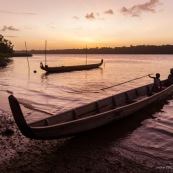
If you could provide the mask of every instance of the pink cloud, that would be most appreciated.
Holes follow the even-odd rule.
[[[90,20],[94,20],[95,18],[94,13],[92,11],[89,15],[88,12],[85,17]]]
[[[112,9],[110,9],[104,12],[104,13],[108,14],[113,15],[114,13]]]
[[[149,0],[151,1],[141,4],[135,5],[130,8],[123,7],[121,10],[122,13],[126,15],[129,15],[137,17],[141,15],[142,12],[151,12],[155,13],[155,9],[156,5],[160,4],[159,1],[160,0]]]
[[[8,11],[0,10],[0,13],[4,13],[13,14],[26,15],[37,15],[35,13],[25,12],[20,12]]]
[[[3,31],[9,30],[12,31],[19,31],[19,29],[15,28],[12,26],[2,26],[4,27],[0,30]]]
[[[8,36],[10,35],[4,37],[14,38],[18,38],[15,36]]]
[[[73,16],[73,19],[79,20],[80,18],[76,16]]]

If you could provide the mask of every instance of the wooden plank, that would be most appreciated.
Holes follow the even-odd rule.
[[[89,104],[76,108],[76,111],[78,115],[78,118],[87,117],[85,116],[94,115],[97,111],[96,106],[96,102],[95,104],[94,102]]]
[[[121,94],[118,94],[114,96],[117,104],[117,107],[124,106],[126,103],[126,98],[124,93],[119,93]]]
[[[112,96],[112,108],[116,108],[117,107],[117,103],[115,98],[116,97]]]
[[[73,109],[73,115],[74,119],[73,117],[74,120],[78,119],[78,115],[77,114],[76,109]]]
[[[96,101],[96,112],[99,113],[101,112],[100,108],[99,101]]]
[[[112,96],[109,97],[101,100],[100,99],[99,104],[101,112],[104,112],[109,110],[112,109],[113,105],[112,98]]]

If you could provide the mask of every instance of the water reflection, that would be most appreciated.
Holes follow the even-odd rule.
[[[132,115],[117,122],[99,128],[76,136],[67,140],[60,148],[56,148],[55,151],[59,155],[56,155],[56,160],[60,161],[63,156],[62,153],[66,153],[69,156],[74,156],[72,157],[68,157],[69,163],[73,163],[73,160],[81,156],[86,156],[87,158],[84,157],[80,158],[85,160],[92,161],[94,168],[97,164],[99,159],[99,164],[104,160],[103,166],[108,162],[109,166],[113,164],[118,165],[121,161],[121,164],[125,165],[129,162],[132,167],[138,165],[142,164],[152,168],[156,165],[164,165],[167,163],[167,159],[165,162],[165,157],[163,158],[156,157],[146,153],[140,152],[140,146],[134,149],[129,143],[128,138],[131,136],[135,135],[135,131],[142,128],[144,126],[143,122],[148,119],[155,119],[154,115],[162,112],[164,105],[169,105],[169,100],[164,100],[164,101],[151,105],[140,111],[139,111]],[[141,138],[142,138],[148,134],[140,134]]]
[[[106,91],[100,91],[100,89],[105,87],[110,86],[127,81],[134,78],[158,71],[159,71],[161,75],[161,79],[166,79],[172,62],[173,64],[173,58],[170,56],[165,56],[163,62],[163,56],[156,56],[130,55],[90,55],[90,63],[97,63],[100,59],[104,59],[104,64],[100,68],[87,71],[77,71],[64,73],[52,74],[48,74],[39,68],[40,62],[44,57],[44,55],[35,55],[29,59],[30,63],[30,72],[36,70],[38,73],[32,73],[28,74],[28,65],[26,60],[22,58],[14,58],[13,64],[11,64],[5,71],[1,71],[0,86],[1,90],[8,90],[13,92],[15,96],[27,99],[39,103],[50,98],[49,103],[53,103],[53,105],[61,106],[63,110],[67,109],[62,105],[67,105],[72,108],[89,102],[99,99],[103,98],[110,95],[144,85],[152,81],[148,78],[144,78],[111,88]],[[50,55],[49,59],[50,65],[54,65],[58,62],[65,65],[68,64],[83,64],[83,57],[80,57],[80,55]],[[71,97],[72,97],[80,102],[68,102]],[[65,98],[69,98],[69,100],[59,100],[59,94]],[[58,104],[53,100],[51,100],[52,96],[57,98]],[[43,108],[47,107],[49,105],[45,104]],[[80,101],[79,100],[79,94],[81,94],[80,97]]]
[[[131,134],[138,128],[139,128],[144,125],[143,124],[142,122],[147,119],[151,119],[149,118],[155,119],[157,118],[156,114],[164,112],[163,109],[164,106],[169,104],[169,100],[173,97],[172,96],[168,96],[168,98],[160,102],[154,103],[153,104],[146,107],[139,111],[138,111],[130,116],[124,118],[120,120],[96,129],[85,133],[86,136],[84,137],[90,136],[88,137],[92,136],[97,139],[96,142],[107,141],[114,142],[119,141],[119,142],[124,139]],[[80,137],[85,135],[83,134],[80,136],[79,134]]]
[[[87,71],[79,71],[54,74],[46,74],[41,70],[39,65],[43,55],[36,55],[30,58],[30,71],[37,70],[37,73],[31,73],[28,75],[27,61],[22,58],[14,58],[13,64],[10,64],[8,68],[0,69],[0,91],[12,93],[24,103],[28,104],[35,110],[27,116],[27,119],[32,121],[35,118],[41,119],[44,117],[43,112],[50,113],[51,116],[69,109],[83,105],[90,102],[104,98],[108,96],[147,84],[152,82],[150,78],[146,77],[117,86],[103,91],[101,88],[118,84],[151,73],[159,72],[161,75],[161,79],[167,78],[169,71],[173,63],[173,56],[161,55],[149,55],[145,56],[141,55],[91,55],[91,60],[93,63],[98,61],[103,58],[106,63],[101,68]],[[161,163],[161,159],[171,161],[171,157],[173,158],[170,151],[173,151],[171,134],[173,133],[172,124],[173,126],[173,120],[172,116],[173,112],[173,100],[172,99],[152,105],[124,119],[106,126],[86,133],[75,137],[71,139],[63,146],[65,151],[71,152],[70,146],[78,146],[87,155],[91,149],[99,157],[99,153],[104,154],[109,153],[106,158],[110,157],[111,159],[115,159],[115,152],[126,158],[126,157],[139,159],[135,163],[147,161],[147,165],[152,164],[152,161]],[[64,64],[83,64],[83,60],[77,55],[69,56],[71,55],[64,55],[60,57],[52,54],[49,60],[52,65],[54,65],[58,62]],[[3,108],[3,102],[0,106]]]

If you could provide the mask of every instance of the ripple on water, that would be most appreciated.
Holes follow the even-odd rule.
[[[31,112],[27,113],[27,120],[31,121],[35,119],[41,119],[45,116],[51,116],[60,112],[97,100],[101,99],[114,94],[153,82],[147,76],[143,78],[101,91],[100,89],[118,84],[152,73],[154,74],[158,72],[161,74],[161,79],[167,78],[170,68],[172,68],[173,60],[172,55],[95,55],[91,55],[88,58],[88,62],[97,62],[104,58],[104,64],[101,68],[88,71],[84,71],[68,73],[45,75],[45,72],[39,68],[39,64],[43,59],[45,55],[35,56],[30,58],[30,71],[37,70],[37,73],[28,73],[28,67],[25,58],[15,58],[12,64],[7,68],[0,70],[0,91],[5,91],[9,94],[13,93],[26,106],[30,107]],[[173,101],[171,98],[162,108],[153,113],[149,113],[149,110],[145,110],[145,114],[149,114],[145,118],[138,120],[132,117],[131,121],[125,123],[125,125],[130,124],[134,125],[134,129],[131,133],[130,129],[123,137],[123,139],[113,140],[111,146],[114,150],[118,150],[124,157],[128,157],[137,160],[136,163],[140,161],[144,163],[148,166],[155,162],[160,163],[165,160],[172,161],[173,155],[172,156],[173,146],[173,140],[172,136],[173,132]],[[50,66],[77,64],[83,64],[84,61],[81,55],[52,55],[49,59]],[[119,128],[119,133],[123,133],[124,126]],[[5,107],[0,105],[3,109]]]
[[[173,161],[173,138],[172,140],[173,132],[173,125],[172,110],[169,112],[170,109],[166,109],[170,106],[170,104],[163,106],[163,111],[158,112],[154,114],[153,118],[150,118],[143,121],[141,126],[139,127],[120,142],[119,147],[124,151],[129,151],[131,152],[128,157],[135,157],[140,158],[141,163],[142,162],[146,159],[148,159],[148,165],[152,166],[153,165],[157,162],[159,164],[166,161],[167,162]]]

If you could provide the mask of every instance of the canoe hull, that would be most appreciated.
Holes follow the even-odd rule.
[[[46,139],[50,139],[61,138],[63,137],[75,135],[75,134],[94,129],[118,120],[128,116],[157,101],[163,100],[170,92],[165,90],[164,92],[159,95],[154,95],[149,97],[151,98],[147,99],[147,98],[139,102],[133,103],[130,105],[125,106],[120,108],[111,110],[91,117],[89,118],[85,118],[80,120],[76,120],[72,122],[59,125],[60,126],[49,127],[46,129],[47,130],[38,128],[35,134],[37,137],[41,137],[41,139],[44,139],[46,136]]]
[[[145,97],[138,101],[127,103],[125,105],[109,109],[109,110],[103,112],[99,110],[100,112],[89,116],[81,117],[78,118],[74,116],[75,118],[73,119],[68,121],[63,119],[59,123],[55,123],[56,121],[58,122],[60,118],[61,120],[61,115],[57,115],[55,117],[49,118],[32,123],[28,125],[26,122],[19,105],[18,101],[13,97],[15,96],[9,96],[9,100],[12,112],[15,120],[19,128],[24,135],[30,138],[35,139],[56,139],[64,137],[70,136],[86,131],[97,128],[130,115],[143,108],[157,101],[163,100],[166,96],[172,93],[173,88],[173,84],[163,90],[150,96]],[[81,112],[85,110],[89,110],[95,103],[92,103],[84,107],[78,109],[72,110],[63,114],[62,113],[62,118],[64,118],[66,114],[68,120],[68,115],[71,119],[71,113]],[[104,99],[101,104],[102,104],[102,110],[106,108],[104,106],[106,103],[109,108],[109,103],[112,98],[114,98],[114,96],[111,96],[111,97]],[[133,89],[132,91],[126,92],[125,95],[127,98],[127,94],[132,96]],[[144,90],[143,86],[140,90],[140,92]],[[120,93],[121,98],[123,94],[124,96],[124,93]],[[115,97],[116,98],[117,94]]]

